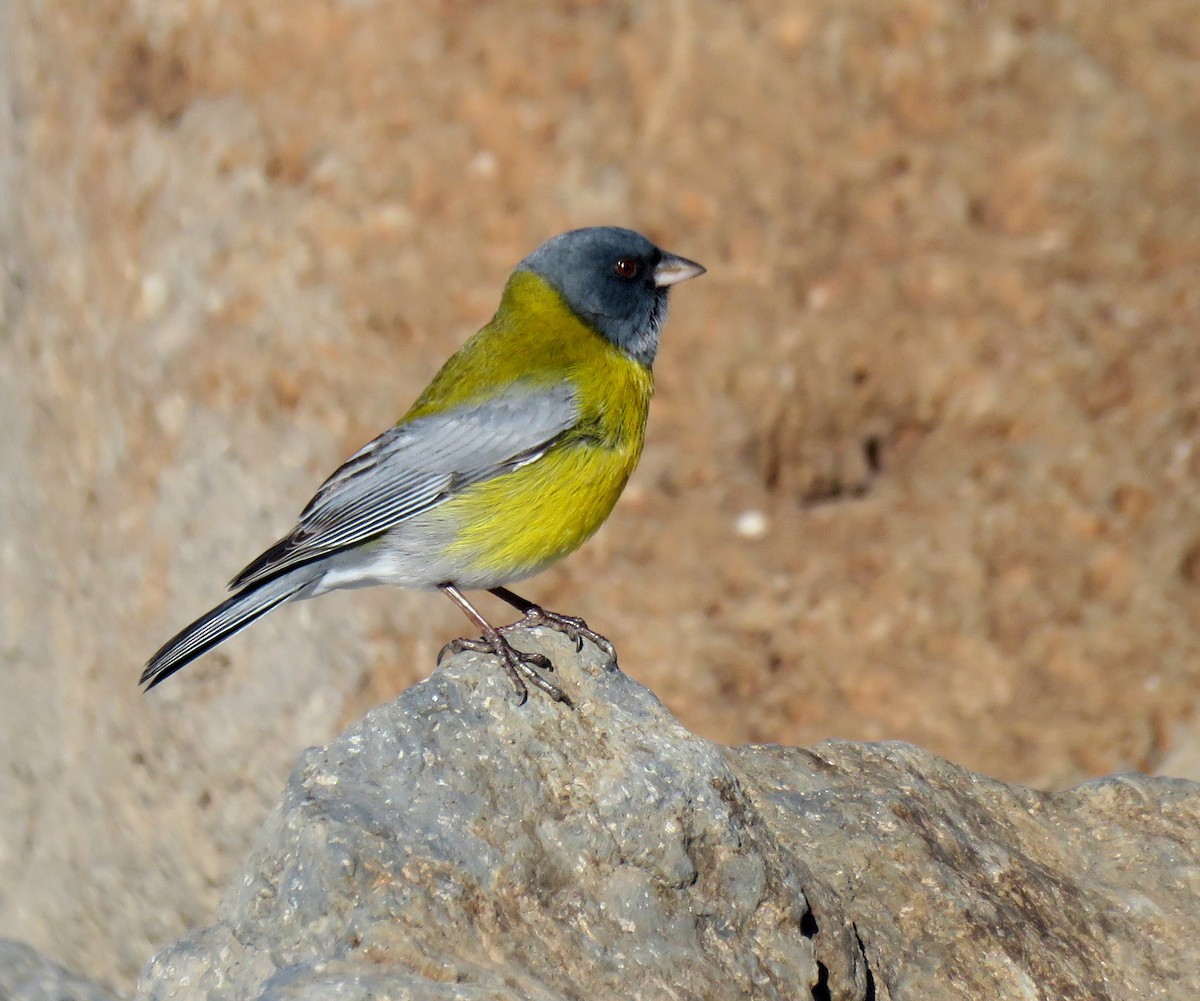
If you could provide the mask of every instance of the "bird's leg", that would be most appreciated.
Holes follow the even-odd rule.
[[[607,638],[588,627],[584,619],[547,610],[504,587],[494,587],[489,592],[523,613],[523,620],[510,626],[502,627],[497,631],[503,633],[517,625],[532,627],[542,625],[565,635],[576,644],[576,650],[581,650],[585,639],[593,643],[615,663],[617,658],[615,647]]]
[[[468,650],[493,654],[499,657],[517,690],[519,704],[524,704],[528,696],[527,680],[552,699],[573,708],[573,704],[564,692],[541,675],[537,669],[554,670],[548,658],[540,654],[520,651],[513,647],[503,635],[482,616],[456,587],[450,584],[442,584],[438,588],[451,599],[482,632],[481,640],[456,639],[447,644],[438,655],[439,663],[447,653]]]

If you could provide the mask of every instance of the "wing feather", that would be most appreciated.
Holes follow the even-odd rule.
[[[287,570],[373,538],[402,521],[431,508],[473,484],[515,469],[541,456],[578,422],[580,412],[573,392],[567,384],[545,389],[518,388],[484,403],[455,408],[397,425],[364,446],[335,471],[305,506],[295,530],[241,571],[230,586],[237,589],[275,576]]]

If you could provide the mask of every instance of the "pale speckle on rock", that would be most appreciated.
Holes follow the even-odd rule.
[[[762,539],[769,533],[769,522],[764,512],[757,509],[750,509],[740,513],[734,520],[734,529],[737,535],[745,539],[755,541]]]

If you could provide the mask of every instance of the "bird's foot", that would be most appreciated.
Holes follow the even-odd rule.
[[[542,654],[521,651],[512,646],[497,630],[495,639],[485,637],[477,639],[457,638],[446,644],[439,653],[436,661],[439,665],[447,655],[468,651],[491,654],[499,657],[517,692],[517,705],[523,705],[528,699],[528,682],[552,699],[574,709],[573,703],[564,691],[544,677],[539,671],[554,671],[553,663]]]
[[[537,605],[533,605],[525,610],[523,618],[516,623],[502,627],[498,631],[502,633],[518,627],[531,627],[544,626],[564,635],[574,643],[577,651],[582,651],[584,640],[589,641],[598,647],[615,665],[617,661],[616,649],[610,640],[588,627],[584,619],[547,610]]]

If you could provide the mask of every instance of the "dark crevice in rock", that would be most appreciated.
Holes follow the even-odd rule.
[[[829,969],[825,964],[818,960],[817,965],[819,978],[817,984],[813,987],[812,992],[813,1001],[832,1001],[832,996],[829,985]]]
[[[801,920],[800,929],[802,934],[809,938],[815,938],[819,931],[818,925],[811,909],[809,909],[804,915]]]
[[[832,996],[829,984],[830,974],[828,965],[817,958],[816,963],[818,974],[818,980],[812,991],[813,1001],[832,1001]],[[815,940],[820,930],[814,914],[810,906],[805,912],[800,921],[800,930],[803,935],[811,940]]]
[[[866,980],[866,986],[863,1001],[876,1001],[876,994],[875,979],[863,940],[855,923],[851,925],[861,957]]]

